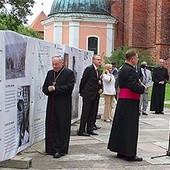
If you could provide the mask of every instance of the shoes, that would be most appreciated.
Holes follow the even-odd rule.
[[[117,158],[125,158],[125,155],[123,155],[119,153],[117,153]]]
[[[103,119],[104,122],[110,122],[112,120],[108,119]]]
[[[62,153],[58,153],[58,152],[54,154],[53,157],[54,158],[59,158],[65,155]]]
[[[55,155],[52,153],[47,153],[46,151],[45,155]]]
[[[136,156],[129,156],[124,158],[126,159],[124,160],[129,161],[142,161],[143,159],[143,158]]]
[[[110,119],[107,119],[103,121],[110,122]]]
[[[149,115],[147,113],[143,112],[142,111],[142,115]]]
[[[98,130],[98,128],[97,127],[93,127],[93,130]]]
[[[160,111],[155,111],[154,114],[164,114],[164,112]]]
[[[87,134],[92,135],[99,135],[93,131],[87,131]]]
[[[94,125],[93,130],[97,130],[101,128],[100,126]]]
[[[90,134],[85,133],[87,132],[81,132],[83,133],[78,132],[77,135],[80,136],[90,136]]]
[[[122,154],[118,153],[117,154],[117,158],[121,158],[126,160],[127,161],[142,161],[143,159],[143,158],[135,156],[126,156]]]
[[[96,119],[101,119],[101,115],[97,115]]]

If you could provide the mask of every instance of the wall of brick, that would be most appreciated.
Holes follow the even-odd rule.
[[[133,12],[132,10],[133,16],[132,14],[133,20],[132,19],[133,25],[133,29],[132,32],[133,30],[132,38],[133,36],[132,46],[134,47],[141,48],[146,47],[148,42],[148,38],[146,33],[147,27],[147,0],[134,0],[133,7]]]
[[[170,70],[170,65],[168,57],[170,58],[170,0],[116,0],[112,5],[112,15],[118,18],[118,22],[115,28],[115,48],[120,47],[124,44],[130,46],[142,49],[146,49],[150,51],[151,57],[157,62],[161,58],[167,59],[167,65]],[[125,7],[123,13],[123,2]],[[123,19],[124,21],[124,28],[123,25]],[[123,16],[124,13],[124,18]]]
[[[123,29],[122,31],[123,23],[123,11],[122,13],[123,8],[122,1],[117,1],[113,3],[111,9],[112,16],[114,16],[117,20],[117,24],[115,26],[115,38],[114,36],[115,40],[115,47],[121,47],[122,45],[122,39]]]
[[[160,48],[160,53],[157,55],[160,55],[160,59],[161,58],[167,59],[169,55],[170,58],[170,50],[169,52],[170,46],[170,0],[164,0],[162,1],[158,1],[157,12],[158,10],[157,17],[157,22],[156,29],[157,27],[156,38],[156,48]]]

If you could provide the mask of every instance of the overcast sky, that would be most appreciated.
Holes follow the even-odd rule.
[[[35,4],[33,8],[32,7],[32,11],[33,15],[31,16],[29,16],[27,17],[28,21],[28,25],[30,25],[36,18],[40,13],[41,11],[45,11],[44,12],[47,16],[50,12],[52,4],[54,0],[34,0],[35,2]]]

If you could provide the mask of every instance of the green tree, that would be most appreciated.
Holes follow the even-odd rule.
[[[139,59],[139,63],[143,62],[141,61],[146,61],[148,65],[152,65],[151,66],[156,64],[154,60],[150,57],[150,54],[148,50],[140,50],[138,51]]]
[[[0,29],[3,30],[8,30],[17,31],[18,24],[19,25],[21,24],[14,18],[9,15],[0,14]]]
[[[25,35],[37,38],[41,38],[40,34],[36,31],[23,25],[27,23],[27,18],[25,18],[29,15],[32,15],[31,10],[34,4],[34,0],[0,0],[0,30],[11,30],[19,33]]]
[[[123,48],[118,48],[114,51],[110,57],[106,57],[106,61],[104,62],[109,63],[115,62],[117,67],[120,68],[118,67],[122,66],[125,61],[125,55],[128,50],[132,49],[133,48],[127,46]],[[145,61],[149,64],[147,65],[153,65],[155,64],[153,60],[151,58],[148,51],[146,50],[137,50],[137,52],[139,56],[139,63],[143,62],[141,61]]]
[[[42,39],[41,35],[36,31],[28,27],[23,26],[25,25],[20,24],[18,27],[18,31],[17,32],[24,35],[36,38],[41,39]]]
[[[35,2],[33,1],[35,0],[0,0],[0,13],[5,16],[9,16],[9,22],[11,18],[15,21],[16,24],[22,24],[20,23],[26,24],[27,22],[27,18],[25,18],[29,15],[33,15],[32,14],[31,10]],[[10,22],[8,23],[12,25],[14,23],[10,23]]]
[[[9,20],[9,16],[6,16],[0,15],[0,30],[11,30],[17,32],[21,34],[36,38],[42,39],[41,35],[36,31],[30,28],[25,26],[22,24],[17,25],[15,26],[11,29],[11,28],[8,24]],[[15,20],[12,18],[10,18],[11,23],[15,23]]]

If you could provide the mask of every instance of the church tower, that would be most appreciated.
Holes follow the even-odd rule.
[[[108,0],[54,0],[51,9],[50,13],[46,19],[41,22],[44,26],[44,40],[60,44],[66,44],[73,47],[88,50],[94,51],[95,54],[99,54],[103,56],[110,56],[114,48],[114,28],[116,20],[111,16],[110,11],[110,5]]]

